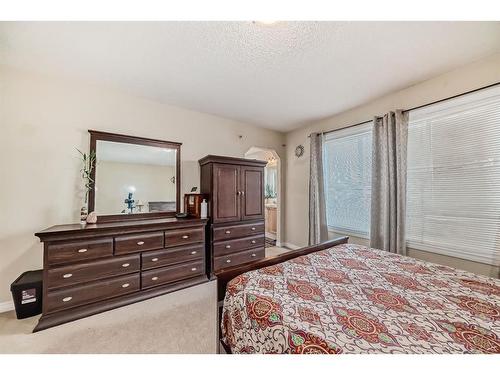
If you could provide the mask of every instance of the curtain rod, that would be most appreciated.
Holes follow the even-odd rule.
[[[407,112],[422,108],[442,102],[448,100],[463,96],[469,94],[499,85],[500,85],[500,81],[492,84],[475,89],[455,95],[428,103],[410,108],[402,111]],[[368,120],[340,128],[333,130],[318,132],[320,134],[327,134],[335,131],[349,128],[365,124],[373,121],[373,119]],[[307,137],[310,138],[311,134]]]

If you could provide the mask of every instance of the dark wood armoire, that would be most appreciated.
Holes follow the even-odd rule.
[[[208,196],[208,205],[209,227],[207,233],[207,244],[208,250],[207,269],[210,276],[216,271],[229,267],[257,260],[265,257],[264,192],[264,168],[267,163],[263,161],[248,159],[208,155],[199,161],[201,172],[201,193]]]

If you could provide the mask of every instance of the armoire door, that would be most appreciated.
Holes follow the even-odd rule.
[[[240,179],[241,201],[241,220],[264,219],[264,171],[262,167],[242,166],[240,168]]]
[[[227,164],[213,164],[213,176],[214,180],[213,187],[213,206],[212,219],[214,223],[221,222],[240,221],[240,211],[239,166]]]

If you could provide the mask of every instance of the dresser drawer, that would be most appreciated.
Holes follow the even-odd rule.
[[[215,257],[224,255],[260,246],[264,246],[265,242],[265,238],[264,234],[260,234],[260,235],[231,240],[213,243],[213,252]]]
[[[140,254],[125,256],[113,257],[106,259],[89,262],[85,262],[61,267],[51,268],[48,271],[47,281],[49,289],[57,288],[100,279],[115,276],[136,272],[140,271]]]
[[[99,258],[113,255],[113,239],[111,238],[106,238],[81,241],[70,241],[50,242],[47,246],[47,260],[49,265],[59,264]]]
[[[133,235],[128,235],[115,237],[115,254],[120,254],[143,251],[150,250],[159,249],[163,248],[163,232],[148,232],[150,233],[145,233]]]
[[[146,252],[141,254],[142,260],[142,269],[145,270],[189,261],[202,261],[205,249],[204,245],[196,245],[192,246],[185,246],[163,250]]]
[[[229,239],[247,236],[256,235],[254,234],[264,233],[264,222],[258,222],[258,223],[239,225],[228,225],[226,226],[213,228],[213,240],[216,241]]]
[[[253,249],[249,250],[231,254],[214,258],[214,270],[217,271],[226,268],[231,267],[242,264],[255,261],[261,259],[265,257],[265,248],[263,247]]]
[[[44,303],[48,312],[62,310],[93,302],[126,294],[140,290],[140,274],[137,273],[108,279],[81,285],[48,292],[47,297]]]
[[[204,262],[200,260],[200,261],[185,263],[173,266],[160,268],[143,272],[141,273],[142,281],[142,289],[154,287],[159,285],[193,277],[201,275],[205,273],[205,269]]]
[[[185,228],[187,229],[169,230],[165,231],[165,248],[195,243],[204,241],[204,228]]]

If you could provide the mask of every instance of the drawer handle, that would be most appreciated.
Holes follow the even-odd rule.
[[[227,258],[226,263],[231,263],[231,261],[232,260],[228,259]]]
[[[182,239],[188,239],[189,237],[189,235],[184,235],[183,234]]]
[[[254,231],[257,229],[254,227],[252,227],[251,230]]]
[[[154,262],[158,261],[158,258],[152,258],[151,261]]]
[[[128,283],[124,283],[126,284],[122,284],[122,288],[126,288],[130,286],[130,284]]]
[[[254,240],[252,240],[251,243],[254,244],[257,242]]]
[[[84,253],[88,251],[88,249],[84,248],[80,249],[79,248],[78,253]]]
[[[226,249],[230,249],[231,247],[231,245],[226,245],[225,247]]]
[[[197,251],[193,251],[192,250],[191,255],[193,255],[197,254]]]
[[[130,264],[129,263],[126,263],[122,264],[122,268],[123,266],[125,268],[130,266]]]
[[[140,241],[136,243],[138,244],[137,245],[141,246],[144,245],[145,242],[144,241]]]
[[[72,300],[72,297],[70,296],[68,297],[66,297],[61,300],[64,302],[68,302]]]
[[[195,267],[191,268],[191,271],[196,271],[197,269],[198,268]]]
[[[252,252],[251,257],[256,257],[256,255],[257,254],[253,253]]]
[[[158,280],[158,277],[155,276],[154,278],[153,276],[151,280],[154,281]]]
[[[74,276],[70,273],[66,273],[68,274],[64,274],[63,277],[64,278],[66,279],[71,277]]]
[[[232,232],[230,230],[226,230],[225,233],[225,234],[229,234]]]

